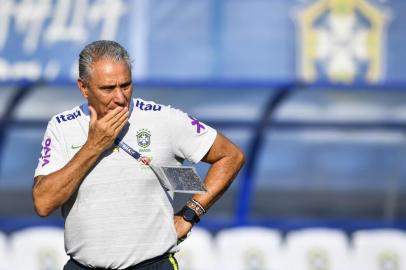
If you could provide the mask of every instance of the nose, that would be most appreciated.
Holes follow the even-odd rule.
[[[121,87],[118,87],[114,89],[114,102],[119,105],[123,106],[126,105],[126,98],[122,89],[119,88]]]

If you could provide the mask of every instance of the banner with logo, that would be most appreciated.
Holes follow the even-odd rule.
[[[152,79],[245,80],[328,82],[348,84],[360,82],[372,84],[390,82],[403,82],[406,71],[406,15],[406,2],[402,0],[244,0],[226,1],[222,0],[204,1],[174,0],[163,1],[155,0],[2,0],[0,11],[0,81],[32,80],[61,81],[74,81],[77,76],[77,56],[86,43],[99,39],[111,39],[122,43],[129,51],[134,61],[134,76],[139,79]]]
[[[387,70],[386,65],[388,61],[388,35],[391,22],[391,7],[383,1],[355,0],[318,0],[305,5],[298,5],[294,11],[294,20],[296,25],[297,69],[299,77],[306,81],[312,81],[323,80],[335,82],[348,83],[359,81],[371,83],[376,83],[385,79]]]

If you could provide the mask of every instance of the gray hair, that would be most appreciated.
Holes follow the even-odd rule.
[[[117,62],[121,61],[125,61],[131,72],[131,61],[128,53],[125,48],[118,43],[114,41],[106,40],[99,40],[93,42],[89,44],[80,52],[79,59],[79,78],[88,85],[91,76],[92,68],[92,64],[101,59],[110,59]]]

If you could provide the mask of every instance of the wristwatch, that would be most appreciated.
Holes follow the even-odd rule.
[[[183,207],[180,213],[184,219],[185,220],[192,223],[192,225],[199,222],[200,220],[199,216],[198,216],[194,210],[187,206],[186,206],[184,207]]]

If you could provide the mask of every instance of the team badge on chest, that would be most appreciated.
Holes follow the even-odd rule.
[[[149,147],[151,143],[151,132],[147,129],[142,128],[144,129],[139,129],[137,132],[137,142],[140,147],[145,149]]]

